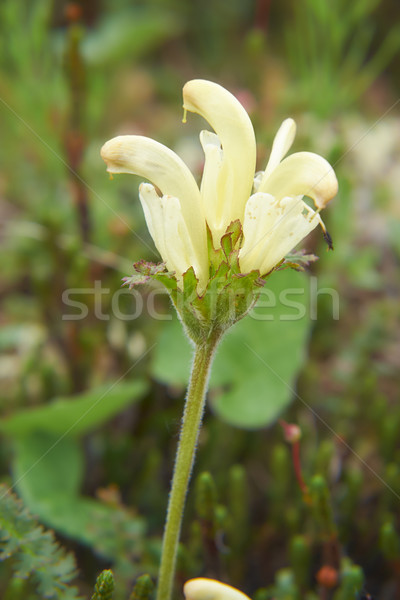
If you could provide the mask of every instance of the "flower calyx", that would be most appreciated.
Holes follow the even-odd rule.
[[[135,273],[130,277],[124,278],[124,284],[132,287],[152,281],[158,281],[166,288],[189,337],[196,345],[206,342],[209,337],[214,335],[218,337],[248,313],[259,297],[260,289],[264,285],[266,277],[260,277],[259,271],[255,270],[248,273],[240,273],[239,253],[243,238],[241,222],[237,220],[230,224],[221,239],[221,245],[219,249],[214,248],[211,234],[208,230],[209,278],[205,291],[199,292],[198,280],[192,266],[178,279],[174,272],[167,271],[165,263],[156,264],[144,261],[140,261],[134,264]]]

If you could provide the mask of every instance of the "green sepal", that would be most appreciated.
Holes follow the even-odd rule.
[[[293,252],[285,257],[273,270],[281,270],[289,268],[293,269],[297,271],[305,271],[308,266],[312,263],[318,260],[319,257],[313,254],[306,254],[304,250],[300,250],[302,251]]]
[[[221,249],[217,250],[214,249],[212,234],[207,224],[207,245],[208,255],[210,266],[210,270],[209,274],[212,278],[217,270],[222,259],[221,256]]]
[[[137,285],[142,285],[148,283],[153,280],[157,281],[163,284],[171,296],[172,300],[175,301],[178,288],[178,283],[174,272],[166,271],[166,267],[165,263],[153,263],[142,260],[134,263],[133,266],[135,271],[132,276],[123,278],[123,285],[128,285],[130,290]]]
[[[238,220],[232,222],[231,222],[221,240],[221,247],[217,251],[213,245],[212,235],[207,225],[207,235],[208,253],[210,265],[210,278],[214,277],[219,268],[222,261],[226,261],[233,273],[239,273],[240,271],[238,256],[243,238],[241,222]]]
[[[191,302],[197,295],[197,290],[198,280],[195,275],[194,268],[190,267],[183,275],[183,293],[185,301]]]
[[[147,283],[152,279],[157,279],[160,277],[174,280],[174,273],[166,271],[165,263],[153,263],[142,260],[133,264],[135,273],[132,276],[123,278],[123,285],[128,285],[131,290],[135,285],[139,285]]]
[[[221,247],[227,261],[233,266],[234,261],[236,263],[239,271],[238,256],[241,244],[243,237],[241,224],[239,220],[231,222],[225,233],[221,239]]]
[[[239,256],[243,235],[240,220],[231,222],[221,240],[221,248],[216,250],[213,246],[211,233],[208,229],[209,280],[205,290],[199,290],[199,282],[192,266],[182,276],[182,280],[179,284],[175,274],[166,270],[165,263],[157,264],[141,261],[134,264],[135,274],[124,279],[124,283],[130,287],[155,280],[163,284],[170,296],[189,338],[197,344],[204,343],[211,335],[223,333],[247,314],[257,301],[261,287],[264,285],[266,277],[261,278],[258,270],[244,274],[240,273]]]

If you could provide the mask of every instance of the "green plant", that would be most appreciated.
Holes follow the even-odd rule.
[[[23,505],[21,501],[11,494],[5,485],[0,485],[0,560],[10,560],[16,577],[24,579],[29,578],[37,588],[38,592],[42,597],[54,600],[79,600],[77,588],[68,586],[76,576],[75,560],[71,553],[66,553],[56,541],[53,533],[44,529],[31,515]]]

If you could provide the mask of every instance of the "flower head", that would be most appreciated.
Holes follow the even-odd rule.
[[[236,589],[228,585],[212,579],[202,578],[198,578],[187,581],[184,587],[184,593],[186,600],[250,600],[248,596]]]
[[[237,220],[241,223],[242,235],[238,257],[240,272],[246,273],[257,270],[261,276],[268,274],[309,232],[322,223],[319,212],[337,192],[337,181],[332,168],[326,160],[314,153],[300,152],[284,158],[293,143],[296,127],[293,119],[286,119],[276,135],[268,164],[264,172],[255,174],[256,146],[253,128],[247,112],[236,98],[219,84],[203,80],[191,80],[183,88],[184,111],[196,112],[208,121],[215,132],[201,131],[200,139],[205,155],[205,164],[200,188],[184,162],[172,151],[163,145],[146,137],[130,135],[116,137],[105,144],[100,151],[110,173],[133,173],[143,176],[157,186],[160,194],[152,184],[143,183],[138,190],[149,231],[169,271],[174,271],[179,283],[188,268],[193,267],[201,291],[206,288],[210,275],[209,256],[207,242],[207,226],[210,232],[214,249],[220,248],[222,237],[231,223]],[[303,196],[308,196],[315,202],[316,212],[303,201]]]
[[[155,278],[166,286],[191,338],[198,341],[217,324],[224,330],[244,316],[256,301],[259,287],[273,270],[280,266],[286,255],[319,224],[326,231],[319,214],[337,191],[337,181],[333,169],[325,159],[313,153],[301,152],[284,158],[294,140],[296,127],[293,119],[285,119],[274,140],[269,161],[264,172],[255,173],[256,157],[256,142],[250,118],[238,100],[220,85],[204,80],[192,80],[185,84],[183,91],[184,121],[188,111],[201,115],[215,131],[202,131],[199,137],[206,157],[200,188],[182,158],[167,147],[149,138],[135,135],[119,136],[107,142],[100,151],[110,173],[133,173],[152,181],[140,185],[139,194],[149,231],[163,260],[163,264],[135,263],[135,275],[125,279],[131,286]],[[303,201],[305,195],[313,200],[316,211]],[[179,308],[178,301],[183,299],[184,309]]]

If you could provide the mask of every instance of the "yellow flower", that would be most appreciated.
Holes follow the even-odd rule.
[[[240,269],[243,274],[257,269],[262,276],[268,273],[318,224],[323,225],[318,212],[337,194],[337,181],[333,169],[326,160],[316,154],[305,152],[296,153],[284,159],[293,142],[296,126],[292,119],[285,119],[275,138],[268,164],[264,172],[255,174],[256,146],[253,128],[247,112],[233,95],[218,84],[203,80],[191,80],[183,88],[184,110],[199,114],[207,120],[216,133],[201,131],[200,140],[205,153],[205,164],[200,190],[186,165],[173,151],[151,139],[135,135],[119,136],[106,143],[100,151],[110,173],[135,173],[151,181],[160,189],[160,196],[153,185],[147,183],[140,185],[139,194],[149,231],[168,269],[176,272],[177,280],[192,266],[199,281],[199,288],[204,291],[209,278],[209,266],[206,223],[210,230],[215,249],[219,248],[221,238],[232,221],[240,220],[244,238],[239,256]],[[312,198],[318,211],[314,211],[303,200],[303,195]]]
[[[208,279],[208,263],[205,219],[199,189],[193,176],[183,161],[172,150],[153,140],[142,136],[127,135],[114,138],[106,143],[101,150],[101,155],[107,165],[107,170],[111,173],[130,173],[142,176],[152,181],[161,191],[162,197],[158,194],[153,185],[146,183],[140,184],[139,195],[150,234],[168,269],[176,272],[178,279],[192,265],[203,289]]]
[[[228,585],[212,579],[201,578],[197,578],[188,581],[184,586],[184,593],[186,600],[250,600],[248,596],[236,589]]]

